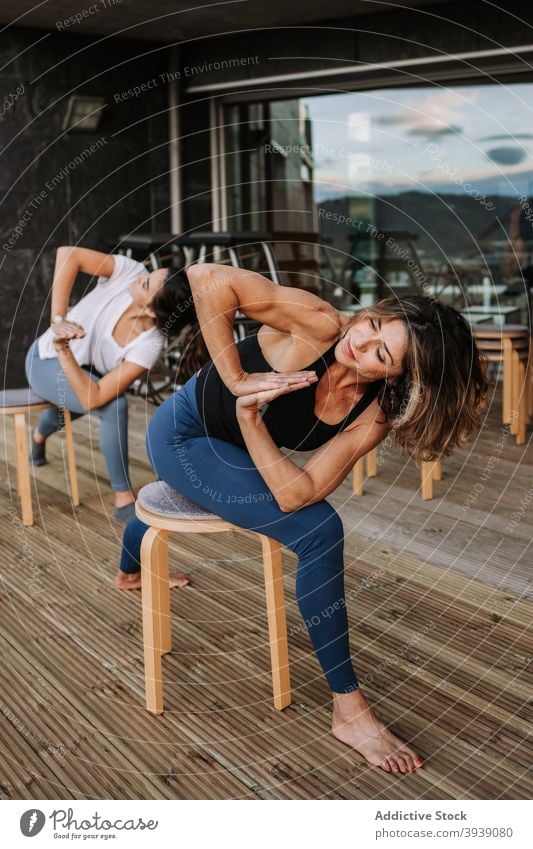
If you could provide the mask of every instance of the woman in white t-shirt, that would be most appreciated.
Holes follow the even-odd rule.
[[[134,515],[135,496],[129,479],[127,442],[128,408],[124,391],[156,363],[166,334],[178,332],[186,324],[190,323],[194,307],[184,272],[159,269],[149,273],[143,264],[121,255],[111,255],[80,247],[57,248],[51,300],[51,327],[32,344],[26,356],[26,374],[33,391],[57,406],[44,412],[32,436],[31,460],[35,466],[46,463],[44,446],[47,438],[62,426],[62,410],[69,409],[74,418],[91,411],[100,418],[100,443],[115,496],[115,518],[125,523]],[[97,285],[70,310],[67,305],[78,272],[98,276]]]

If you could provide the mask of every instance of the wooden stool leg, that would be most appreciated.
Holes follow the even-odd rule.
[[[431,500],[433,497],[433,471],[434,463],[430,461],[421,461],[421,494],[422,500]]]
[[[526,379],[527,375],[526,362],[520,359],[518,352],[514,352],[515,354],[516,393],[515,404],[517,411],[516,444],[521,445],[525,444],[526,440],[527,418],[527,392]]]
[[[75,506],[79,506],[80,502],[79,497],[79,492],[74,443],[72,428],[71,413],[67,410],[63,410],[67,448],[67,455],[72,503]]]
[[[28,454],[28,444],[26,428],[26,416],[24,412],[14,413],[16,449],[17,486],[21,502],[22,521],[25,526],[32,526],[34,522],[33,517],[30,474]]]
[[[433,464],[433,468],[432,477],[434,481],[442,481],[442,460],[436,460]]]
[[[361,457],[355,464],[353,468],[353,493],[358,496],[362,496],[364,493],[363,485],[364,473],[364,457]]]
[[[527,396],[527,414],[528,418],[533,417],[533,347],[530,341],[528,352],[527,370],[526,374]]]
[[[527,397],[527,417],[530,418],[533,416],[533,347],[530,340],[528,351],[528,358],[526,366],[526,375]]]
[[[377,448],[374,448],[366,454],[366,463],[367,473],[368,477],[376,477],[378,474],[378,459]]]
[[[512,389],[511,412],[511,426],[510,431],[512,435],[516,436],[516,442],[520,445],[525,443],[526,435],[527,421],[528,390],[526,385],[527,375],[527,361],[522,359],[519,351],[513,348],[511,351],[511,364],[512,376],[511,385]]]
[[[510,431],[512,435],[517,436],[519,425],[519,358],[517,352],[511,349],[511,409],[510,413],[511,421],[511,426]]]
[[[511,339],[503,338],[503,412],[502,419],[503,423],[510,424],[510,434],[515,435],[517,431],[517,411],[515,407],[515,394],[516,372],[513,354],[513,348]]]
[[[281,550],[280,543],[264,535],[259,535],[261,539],[265,582],[269,637],[271,657],[274,705],[280,711],[291,703],[291,694],[285,604],[283,583]]]
[[[162,621],[163,617],[162,601],[164,597],[165,589],[162,585],[166,579],[166,591],[168,595],[168,533],[163,530],[150,527],[142,539],[141,552],[142,605],[146,706],[150,712],[158,714],[163,713],[163,689],[161,655],[166,637],[164,629],[169,629],[169,617],[165,626]]]
[[[168,536],[159,551],[159,573],[160,577],[159,584],[160,635],[160,650],[162,655],[170,653],[172,648],[171,620],[170,601],[169,570],[168,551]]]

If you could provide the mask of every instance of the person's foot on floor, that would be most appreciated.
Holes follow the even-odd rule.
[[[333,733],[339,740],[360,752],[371,765],[378,766],[387,772],[402,773],[412,772],[424,765],[423,759],[410,747],[388,729],[371,708],[359,688],[358,690],[348,694],[333,693],[334,703],[332,729]]]
[[[29,457],[30,464],[34,466],[41,466],[48,463],[45,453],[46,447],[46,441],[38,432],[36,428],[31,433],[31,449]],[[43,441],[37,442],[35,436],[37,435]]]
[[[137,589],[141,588],[141,572],[127,573],[120,571],[116,574],[115,584],[118,589],[124,590]],[[184,573],[174,572],[169,572],[169,584],[170,588],[179,587],[184,587],[190,583],[190,577]]]
[[[132,502],[124,506],[118,507],[116,506],[113,511],[113,515],[116,520],[121,523],[126,524],[135,516],[135,502]]]

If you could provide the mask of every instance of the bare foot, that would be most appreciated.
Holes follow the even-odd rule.
[[[115,507],[120,508],[128,505],[135,502],[135,494],[130,490],[125,491],[121,491],[115,492]]]
[[[126,573],[119,571],[116,576],[115,580],[115,584],[117,588],[122,590],[141,589],[141,572],[130,573]],[[184,587],[190,583],[190,577],[184,573],[174,572],[169,572],[169,584],[170,588],[179,587]]]
[[[46,438],[40,434],[37,427],[36,426],[33,432],[33,439],[35,443],[40,445],[45,443],[46,442]]]
[[[335,737],[360,752],[371,765],[378,766],[389,772],[407,773],[423,766],[423,761],[414,750],[393,734],[376,715],[359,688],[353,692],[346,694],[333,693],[333,715],[332,730]]]

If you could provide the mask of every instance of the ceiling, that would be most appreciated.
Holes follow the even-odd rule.
[[[114,34],[121,37],[166,42],[180,41],[216,35],[225,35],[243,30],[302,24],[363,14],[390,13],[395,3],[376,0],[303,0],[270,0],[266,3],[259,0],[225,0],[195,5],[191,0],[127,0],[80,0],[74,5],[71,0],[53,0],[39,4],[32,0],[0,0],[0,23],[32,27],[65,33],[100,35]],[[431,6],[443,0],[399,0],[398,8]]]

